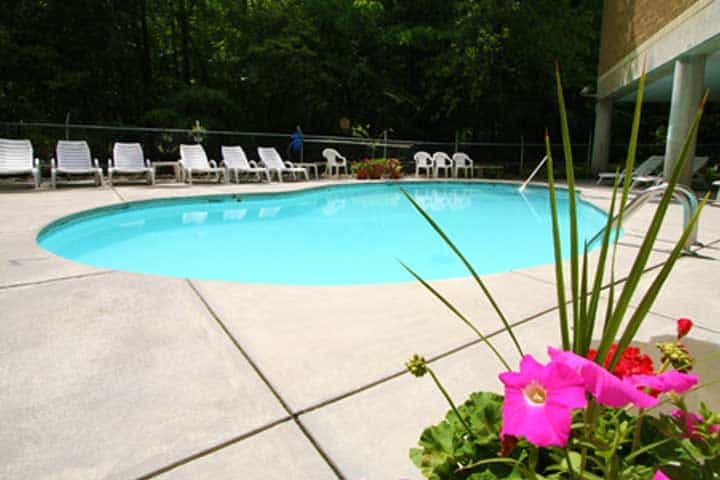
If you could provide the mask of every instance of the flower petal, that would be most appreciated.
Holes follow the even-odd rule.
[[[699,378],[695,375],[682,373],[677,371],[670,371],[657,375],[632,375],[625,378],[624,381],[636,387],[648,387],[663,393],[673,391],[677,393],[684,393],[698,383]]]
[[[585,387],[601,404],[616,408],[622,407],[630,403],[642,408],[648,408],[657,405],[657,399],[640,391],[632,384],[624,382],[599,365],[573,353],[559,350],[550,347],[548,351],[552,360],[567,365],[580,373],[585,382]]]

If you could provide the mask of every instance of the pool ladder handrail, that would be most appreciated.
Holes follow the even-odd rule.
[[[626,204],[623,215],[623,222],[629,218],[650,200],[660,195],[667,190],[669,185],[665,183],[647,188],[642,191]],[[671,196],[683,205],[684,229],[688,226],[692,217],[695,213],[698,207],[697,197],[690,190],[683,186],[677,185]],[[692,253],[690,246],[701,244],[697,241],[698,225],[697,223],[684,246],[685,252]],[[589,243],[592,244],[604,233],[606,227],[604,227],[593,236]],[[610,225],[611,230],[617,227],[619,219],[617,214],[613,219]]]
[[[523,192],[527,186],[542,167],[548,159],[547,155],[543,157],[543,158],[540,162],[532,172],[523,184],[519,187],[519,192]]]

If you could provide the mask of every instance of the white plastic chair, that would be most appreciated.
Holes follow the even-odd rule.
[[[108,180],[110,185],[113,186],[113,174],[142,174],[147,176],[147,181],[149,185],[155,184],[155,170],[151,165],[149,159],[144,158],[142,147],[139,143],[125,143],[115,142],[113,149],[113,158],[108,160]]]
[[[416,176],[420,176],[420,170],[424,169],[428,178],[432,175],[433,171],[433,157],[427,152],[423,151],[419,151],[414,154],[414,159],[416,166],[416,170],[415,172]]]
[[[462,170],[464,174],[465,178],[473,177],[474,162],[466,153],[458,152],[453,155],[452,159],[454,166],[453,172],[453,176],[459,177],[459,171]]]
[[[202,145],[198,144],[187,145],[187,143],[180,146],[180,165],[184,180],[186,180],[191,186],[193,182],[192,173],[200,173],[215,174],[216,181],[220,182],[222,177],[227,184],[227,177],[225,177],[225,169],[219,168],[214,160],[208,160],[206,153]]]
[[[266,168],[256,166],[256,162],[248,160],[242,146],[221,146],[221,151],[223,159],[220,166],[225,168],[225,174],[228,181],[231,177],[230,173],[234,173],[235,182],[239,184],[239,173],[255,174],[258,181],[262,180],[262,174],[269,183],[271,180],[269,172]]]
[[[341,155],[337,150],[331,148],[327,148],[322,151],[322,156],[326,159],[327,163],[326,168],[326,172],[328,175],[332,175],[334,169],[339,178],[341,168],[345,169],[345,174],[348,175],[347,159]]]
[[[97,158],[92,159],[90,150],[86,141],[69,141],[59,140],[56,149],[57,161],[54,157],[51,161],[51,184],[52,188],[56,188],[57,178],[57,174],[61,173],[68,175],[93,175],[96,186],[102,186],[102,171],[99,167]]]
[[[258,147],[257,151],[260,158],[261,163],[267,168],[271,175],[274,173],[276,174],[279,182],[283,182],[282,177],[284,173],[291,174],[292,178],[295,179],[297,173],[304,174],[305,180],[309,180],[308,172],[306,168],[296,167],[290,161],[284,162],[275,148],[269,147]]]
[[[30,140],[22,140],[0,139],[0,175],[32,174],[34,180],[34,184],[36,189],[40,188],[41,176],[38,158],[33,158],[33,149]]]
[[[446,152],[436,152],[432,158],[434,166],[433,173],[434,177],[438,177],[439,170],[444,170],[446,178],[452,176],[453,170],[453,161]]]

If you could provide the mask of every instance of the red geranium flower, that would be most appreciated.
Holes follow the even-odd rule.
[[[612,373],[618,377],[623,378],[627,376],[640,374],[649,375],[653,375],[654,371],[653,367],[652,360],[648,355],[641,354],[639,349],[635,347],[629,347],[624,350]],[[617,349],[617,345],[613,343],[603,364],[607,368]],[[588,353],[587,358],[594,361],[597,355],[597,351],[591,348]]]
[[[694,323],[689,319],[685,318],[681,318],[677,320],[677,336],[678,340],[682,338],[688,334],[692,327]]]

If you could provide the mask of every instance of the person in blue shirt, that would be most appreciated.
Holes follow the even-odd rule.
[[[292,162],[302,162],[302,151],[303,139],[302,132],[299,126],[296,126],[296,130],[291,136],[291,141],[287,148],[288,159]]]

